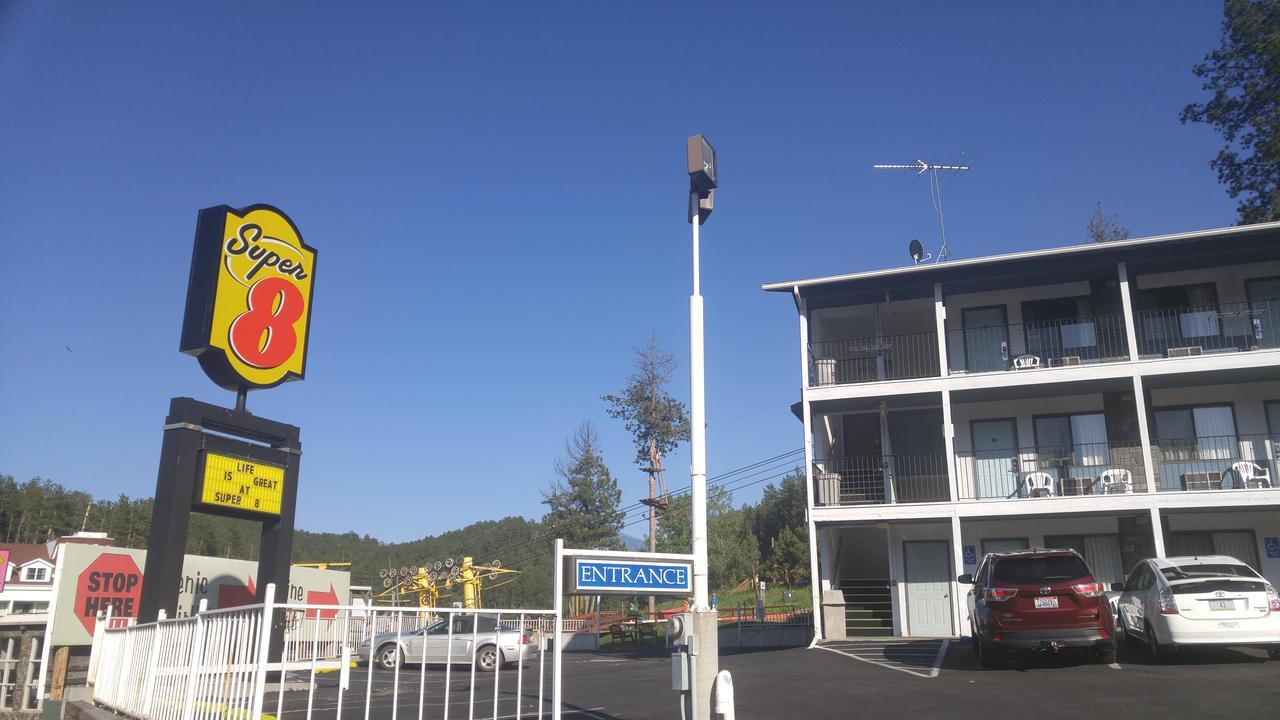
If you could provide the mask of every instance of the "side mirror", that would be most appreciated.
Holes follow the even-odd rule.
[[[961,575],[957,577],[957,582],[964,584],[973,584],[973,575],[967,573]]]
[[[1121,582],[1112,582],[1111,585],[1111,590],[1114,591],[1121,592],[1125,591],[1125,584]]]

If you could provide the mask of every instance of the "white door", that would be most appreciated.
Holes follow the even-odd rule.
[[[1016,424],[1013,419],[972,421],[972,441],[976,457],[977,498],[1007,498],[1018,492],[1019,476],[1016,468],[1018,455]]]
[[[907,610],[907,634],[913,636],[953,637],[951,594],[953,577],[951,568],[949,543],[944,541],[906,541],[904,545],[904,556],[906,581],[905,587]]]

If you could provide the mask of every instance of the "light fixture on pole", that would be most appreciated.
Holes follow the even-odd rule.
[[[687,165],[690,181],[688,219],[692,225],[693,291],[690,300],[690,333],[691,515],[693,566],[692,643],[690,647],[692,720],[710,720],[712,683],[718,672],[718,625],[716,611],[709,607],[708,577],[706,493],[705,404],[703,322],[703,299],[700,293],[700,226],[712,212],[714,192],[719,182],[715,150],[702,134],[687,138]]]

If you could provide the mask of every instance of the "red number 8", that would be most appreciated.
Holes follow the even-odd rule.
[[[229,334],[231,348],[242,361],[256,368],[272,368],[280,366],[292,356],[297,346],[297,334],[292,326],[304,313],[304,300],[300,290],[292,283],[282,278],[266,278],[254,284],[248,292],[248,311],[238,316],[231,324]],[[280,306],[273,312],[278,297]]]

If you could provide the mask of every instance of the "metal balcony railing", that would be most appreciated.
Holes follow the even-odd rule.
[[[961,500],[979,500],[1117,494],[1147,491],[1141,443],[1108,443],[1083,443],[1070,446],[1015,448],[956,453],[956,468],[958,493]]]
[[[1158,480],[1157,489],[1163,491],[1237,490],[1279,487],[1275,437],[1264,435],[1233,435],[1191,438],[1154,440],[1153,455]]]
[[[951,330],[946,333],[950,373],[964,372],[971,373],[1034,369],[1129,360],[1124,316],[1117,314],[1083,318],[1006,324]]]
[[[946,501],[950,499],[946,460],[944,453],[923,453],[837,458],[816,460],[814,464],[814,477],[817,496],[816,504],[820,506],[838,506]]]
[[[925,377],[935,377],[940,374],[937,334],[932,332],[855,338],[810,343],[810,387]]]
[[[1149,358],[1197,356],[1205,353],[1246,351],[1280,347],[1280,300],[1271,299],[1252,303],[1229,303],[1207,306],[1141,311],[1137,315],[1138,350],[1141,357]]]

